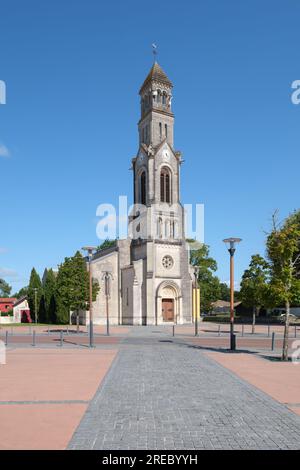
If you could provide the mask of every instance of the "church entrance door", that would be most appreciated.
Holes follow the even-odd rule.
[[[174,299],[162,299],[162,315],[163,321],[174,321]]]

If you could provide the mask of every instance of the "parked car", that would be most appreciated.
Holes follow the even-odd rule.
[[[297,321],[298,319],[298,317],[293,314],[289,314],[289,320],[295,322],[293,321]],[[286,314],[284,313],[280,315],[280,320],[281,322],[285,322],[285,320]]]

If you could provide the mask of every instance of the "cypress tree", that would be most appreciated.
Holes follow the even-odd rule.
[[[45,271],[44,293],[45,305],[47,322],[54,324],[57,323],[57,310],[56,287],[56,277],[52,269],[50,269]]]
[[[43,301],[41,301],[43,296],[43,290],[41,281],[40,277],[34,268],[32,268],[28,290],[28,299],[31,317],[32,321],[35,321],[35,315],[37,318],[37,322],[44,319],[39,317],[39,313],[43,317]],[[36,294],[34,293],[36,288]]]

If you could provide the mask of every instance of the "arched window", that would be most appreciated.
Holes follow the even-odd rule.
[[[161,92],[159,89],[157,92],[157,103],[160,103],[161,101]]]
[[[161,171],[160,178],[160,196],[161,202],[165,202],[170,203],[171,201],[171,177],[170,172],[168,168],[164,167]]]
[[[173,219],[171,222],[171,232],[170,237],[174,239],[175,237],[175,222]]]
[[[171,221],[167,220],[165,222],[165,238],[170,238],[170,222]]]
[[[169,136],[168,135],[168,127],[166,123],[165,125],[165,137]]]
[[[157,234],[158,238],[162,238],[162,219],[163,218],[159,217],[157,223]]]
[[[162,137],[162,124],[160,121],[159,126],[159,134],[161,140]]]
[[[166,105],[166,95],[164,92],[162,95],[162,104],[165,105]]]
[[[144,205],[146,205],[146,174],[144,170],[140,176],[140,203]]]

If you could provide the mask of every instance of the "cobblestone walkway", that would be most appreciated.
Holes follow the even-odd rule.
[[[208,357],[197,348],[174,339],[166,334],[164,328],[154,327],[136,327],[124,342],[108,374],[96,394],[69,444],[69,449],[259,449],[300,449],[300,417],[292,413],[287,408],[236,376]]]

